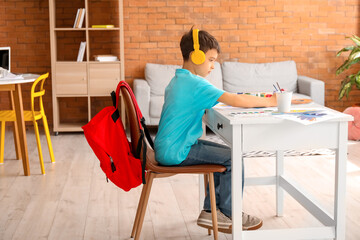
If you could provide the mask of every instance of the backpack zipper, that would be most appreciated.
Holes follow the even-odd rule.
[[[116,171],[116,167],[111,156],[110,155],[106,153],[110,159],[111,167],[112,172],[115,172]]]
[[[111,156],[109,156],[110,159],[112,172],[115,172],[116,170],[116,169],[115,165]]]

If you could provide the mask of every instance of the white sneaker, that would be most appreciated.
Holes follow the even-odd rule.
[[[232,224],[232,220],[221,212],[220,210],[217,210],[217,217],[218,227],[218,231],[227,233],[231,233],[232,231],[232,227],[231,229]],[[213,229],[212,220],[212,214],[211,212],[207,212],[203,210],[200,214],[197,221],[197,225],[209,229]]]
[[[243,212],[242,214],[242,218],[243,230],[254,230],[259,229],[262,225],[262,220],[254,216],[249,215]],[[219,210],[217,210],[218,230],[219,232],[228,233],[232,233],[232,222],[231,218],[228,217]],[[213,228],[212,223],[212,216],[211,212],[207,212],[203,210],[200,214],[197,221],[197,225],[208,229],[212,229]]]
[[[242,213],[242,222],[243,230],[254,230],[259,229],[262,225],[263,224],[262,220],[254,216],[249,215],[243,212]]]

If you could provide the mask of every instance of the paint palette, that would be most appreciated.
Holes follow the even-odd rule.
[[[260,110],[243,111],[233,112],[230,113],[231,116],[239,116],[246,117],[263,116],[268,116],[272,114],[274,110],[262,109],[258,109]]]

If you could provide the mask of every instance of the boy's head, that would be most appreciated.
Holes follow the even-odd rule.
[[[215,38],[207,32],[200,30],[198,34],[198,39],[200,47],[200,50],[204,52],[205,54],[208,50],[212,49],[215,49],[219,55],[220,51],[220,47],[219,44]],[[184,61],[188,61],[190,59],[190,55],[194,50],[193,27],[192,29],[191,27],[190,31],[184,34],[180,42],[180,46],[183,58]]]
[[[183,68],[188,70],[192,73],[199,76],[206,77],[215,67],[215,62],[220,52],[220,48],[219,44],[215,38],[206,31],[199,31],[198,34],[193,34],[193,27],[190,31],[184,34],[180,42],[180,46],[182,53],[184,62],[183,64]],[[194,44],[194,36],[196,45],[195,43],[197,49],[195,51]],[[201,56],[195,56],[199,54],[199,50],[202,51]]]

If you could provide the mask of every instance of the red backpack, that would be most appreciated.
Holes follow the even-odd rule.
[[[103,109],[94,117],[93,117],[89,123],[82,127],[85,136],[90,146],[99,160],[100,160],[100,166],[106,175],[106,179],[111,181],[116,185],[126,191],[136,187],[143,183],[145,184],[145,175],[146,157],[143,157],[144,161],[141,163],[139,157],[142,146],[144,147],[143,151],[143,155],[146,156],[146,146],[144,136],[145,135],[150,145],[153,147],[153,142],[147,129],[145,123],[145,121],[138,106],[134,95],[130,87],[125,81],[120,81],[117,87],[115,94],[114,90],[111,94],[114,106],[110,106]],[[129,93],[137,113],[137,117],[139,122],[141,137],[139,141],[134,155],[124,129],[118,109],[118,103],[120,88],[125,88]]]

